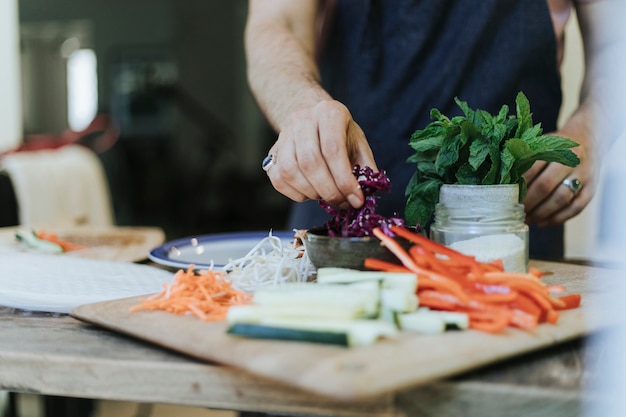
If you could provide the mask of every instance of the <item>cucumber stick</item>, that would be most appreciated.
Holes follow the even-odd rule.
[[[289,283],[278,286],[264,287],[256,291],[253,297],[254,303],[261,306],[305,308],[329,309],[336,308],[349,308],[359,310],[358,315],[372,317],[377,317],[380,297],[380,286],[375,280],[370,282],[360,282],[348,285],[327,285],[303,283]]]
[[[15,235],[16,239],[23,243],[27,246],[31,248],[45,253],[56,254],[63,253],[63,248],[58,244],[41,239],[31,230],[18,230]]]
[[[469,316],[463,313],[442,311],[435,312],[441,315],[443,319],[446,324],[446,329],[450,329],[467,330],[469,327]]]
[[[292,340],[316,343],[330,343],[334,340],[338,340],[341,334],[345,339],[345,343],[333,343],[351,347],[356,346],[370,346],[382,337],[393,338],[398,334],[398,330],[394,325],[378,320],[334,320],[279,318],[265,318],[257,323],[235,323],[229,328],[229,333],[250,337],[260,337],[259,332],[266,339]]]
[[[417,310],[418,306],[418,296],[414,293],[410,293],[398,288],[383,288],[381,291],[381,308],[399,312],[412,312]]]
[[[340,332],[335,332],[295,329],[249,323],[234,323],[228,330],[229,334],[252,338],[260,339],[281,340],[316,343],[329,344],[344,346],[348,346],[348,337],[346,333]]]
[[[360,318],[363,314],[363,309],[357,305],[346,305],[326,306],[322,308],[317,305],[302,305],[298,306],[290,305],[241,305],[228,308],[227,321],[231,323],[241,322],[252,323],[257,323],[264,319],[280,317],[311,319],[309,318],[346,320]]]
[[[448,329],[455,329],[464,330],[469,327],[469,316],[463,313],[440,311],[421,309],[416,312],[395,314],[394,318],[398,326],[403,330],[409,330],[424,333],[441,333]]]
[[[408,330],[423,333],[443,333],[446,329],[446,324],[443,317],[434,312],[415,312],[413,313],[397,314],[396,318],[399,326],[402,330]]]
[[[227,319],[231,326],[229,330],[230,334],[254,338],[302,341],[316,343],[326,343],[347,346],[369,346],[380,338],[396,336],[400,329],[425,333],[442,333],[448,328],[466,329],[468,325],[467,314],[433,311],[426,308],[419,308],[419,302],[416,292],[418,282],[416,274],[410,273],[361,271],[344,268],[319,268],[317,272],[317,283],[292,283],[258,289],[253,296],[254,305],[230,307]]]
[[[403,289],[408,292],[415,293],[417,289],[418,282],[417,275],[413,273],[403,272],[364,271],[356,270],[348,268],[327,267],[317,269],[317,282],[321,284],[331,284],[348,283],[361,281],[374,280],[382,281],[383,288],[394,288]]]

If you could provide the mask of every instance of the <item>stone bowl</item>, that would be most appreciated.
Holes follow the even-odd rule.
[[[364,260],[367,258],[374,258],[397,264],[401,264],[395,255],[382,245],[379,239],[374,236],[370,237],[332,237],[328,236],[327,231],[322,227],[315,227],[306,231],[304,238],[304,245],[308,256],[311,262],[316,269],[324,267],[335,267],[348,268],[360,270],[367,270],[364,266]],[[408,248],[411,244],[407,241],[398,237],[397,240],[403,247]]]

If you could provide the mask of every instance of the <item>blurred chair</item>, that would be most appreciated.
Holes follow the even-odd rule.
[[[115,224],[109,189],[105,173],[97,154],[106,150],[114,144],[118,135],[107,116],[99,116],[82,132],[67,131],[57,135],[33,135],[25,137],[23,144],[15,149],[0,155],[0,193],[2,209],[0,209],[0,225],[10,225],[10,220],[17,220],[16,224],[25,225],[84,225],[105,226]],[[17,219],[12,213],[17,208]],[[11,202],[11,197],[15,197],[15,202]]]
[[[0,227],[12,226],[19,224],[17,203],[11,179],[7,173],[3,171],[0,171]]]

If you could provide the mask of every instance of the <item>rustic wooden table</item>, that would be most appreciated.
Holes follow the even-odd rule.
[[[211,408],[295,415],[338,416],[479,416],[483,417],[522,416],[579,416],[585,401],[604,401],[602,394],[592,389],[596,365],[604,356],[606,346],[587,343],[591,338],[581,338],[486,367],[449,379],[355,402],[345,402],[311,393],[225,366],[201,362],[132,338],[64,316],[53,316],[46,314],[28,314],[0,309],[0,389],[57,396],[196,406]]]
[[[61,396],[200,406],[210,408],[313,415],[362,416],[506,416],[580,416],[582,399],[596,397],[582,389],[589,379],[590,362],[601,356],[593,346],[580,339],[495,365],[452,379],[358,403],[346,403],[318,396],[223,366],[202,363],[136,340],[77,321],[69,317],[21,316],[1,314],[0,323],[0,388],[16,392],[27,392]]]

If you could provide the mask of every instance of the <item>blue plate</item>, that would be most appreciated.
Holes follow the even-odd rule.
[[[244,256],[257,245],[260,241],[269,236],[270,232],[239,232],[220,234],[213,234],[183,238],[167,242],[149,252],[148,258],[156,263],[167,266],[185,269],[192,265],[200,269],[210,267],[212,262],[214,267],[221,267],[229,263],[231,259],[236,259]],[[272,231],[272,235],[278,237],[286,244],[290,243],[294,237],[294,231]],[[272,249],[268,244],[267,251]]]

